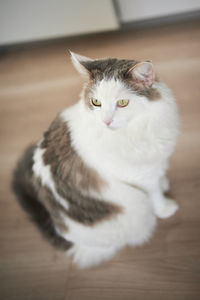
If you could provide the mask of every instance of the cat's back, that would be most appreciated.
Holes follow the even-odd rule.
[[[44,134],[40,142],[30,145],[24,152],[19,160],[13,174],[12,183],[12,188],[17,197],[19,203],[29,215],[31,219],[39,228],[44,237],[48,239],[52,244],[58,248],[65,250],[70,247],[71,243],[67,241],[57,234],[55,227],[55,222],[58,221],[56,209],[56,200],[53,196],[50,190],[53,182],[53,175],[63,171],[61,169],[62,163],[62,159],[68,160],[68,172],[70,172],[70,159],[75,161],[73,151],[70,145],[70,138],[68,129],[58,115],[55,120],[51,124],[48,129]]]

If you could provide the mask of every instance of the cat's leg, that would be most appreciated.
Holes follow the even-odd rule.
[[[126,243],[130,246],[136,246],[144,244],[144,243],[150,239],[155,228],[156,223],[156,219],[154,211],[152,207],[152,204],[149,202],[148,195],[141,191],[135,189],[133,195],[134,195],[132,200],[133,204],[132,210],[129,211],[127,215],[127,222],[129,219],[129,231],[130,235],[129,236],[128,243]]]
[[[66,225],[68,229],[65,234],[61,234],[64,238],[72,242],[74,245],[67,253],[73,257],[73,261],[80,267],[88,267],[93,266],[110,259],[121,249],[125,246],[128,245],[134,246],[143,244],[145,242],[151,237],[156,224],[156,218],[152,208],[152,205],[146,192],[135,187],[117,180],[110,182],[109,189],[104,190],[104,198],[115,203],[121,207],[121,209],[119,213],[110,218],[106,218],[104,221],[100,222],[93,226],[88,226],[69,218],[65,218]]]
[[[162,178],[161,176],[160,182],[161,188],[164,193],[169,191],[170,187],[169,181],[166,175],[165,174]]]
[[[156,216],[157,216],[160,218],[167,218],[171,216],[177,211],[178,207],[178,205],[173,199],[167,198],[163,195],[163,189],[161,186],[160,181],[158,181],[157,184],[155,182],[152,186],[149,192],[149,195],[153,205]]]
[[[110,246],[111,247],[99,247],[80,245],[75,245],[67,251],[67,255],[72,256],[73,261],[75,264],[81,268],[88,268],[99,265],[101,262],[110,260],[116,253],[118,249],[114,247]]]

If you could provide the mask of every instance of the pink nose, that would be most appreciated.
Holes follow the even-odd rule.
[[[111,121],[104,121],[104,122],[108,127],[111,123]]]

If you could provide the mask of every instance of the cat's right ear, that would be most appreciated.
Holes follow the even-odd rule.
[[[88,69],[87,68],[87,63],[89,63],[93,61],[93,60],[87,57],[74,53],[70,51],[68,52],[70,53],[72,62],[77,71],[83,76],[88,79],[90,77],[90,73]]]

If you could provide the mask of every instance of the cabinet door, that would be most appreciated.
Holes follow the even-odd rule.
[[[29,41],[67,36],[79,34],[96,32],[100,31],[111,30],[118,28],[118,23],[113,4],[111,0],[33,0],[0,0],[0,44],[5,44]]]
[[[176,14],[194,11],[200,9],[200,0],[169,0],[165,1],[155,0],[116,0],[120,17],[120,21],[123,23],[140,20],[145,20],[145,19],[158,17]]]

